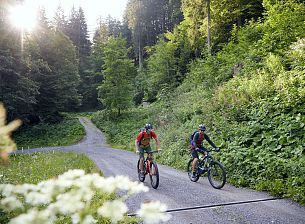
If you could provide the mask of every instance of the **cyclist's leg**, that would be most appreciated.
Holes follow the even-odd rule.
[[[193,176],[195,175],[196,171],[196,170],[198,159],[199,158],[198,153],[196,149],[192,149],[191,153],[193,158],[192,166],[192,170]]]
[[[206,157],[207,153],[207,149],[204,147],[200,147],[196,150],[199,152],[205,155]]]
[[[144,173],[144,149],[143,148],[139,148],[139,161],[140,159],[139,167],[140,171]]]
[[[207,149],[205,147],[201,147],[197,149],[197,151],[203,154],[205,155],[203,156],[207,156],[208,154]],[[207,169],[207,166],[206,168],[207,164],[205,163],[204,169]]]
[[[153,156],[151,152],[152,150],[153,149],[149,146],[148,145],[145,149],[145,151],[148,155],[147,154],[148,158],[152,158],[153,160]]]

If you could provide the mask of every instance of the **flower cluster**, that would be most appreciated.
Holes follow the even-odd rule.
[[[11,133],[21,125],[21,121],[19,120],[12,121],[11,123],[7,124],[6,123],[6,111],[2,103],[0,101],[0,160],[7,161],[8,159],[8,154],[16,149],[16,145],[12,139],[11,138]]]
[[[114,223],[116,223],[124,218],[124,216],[128,210],[125,201],[129,196],[142,192],[147,192],[148,188],[141,183],[137,182],[132,182],[128,177],[122,176],[111,177],[105,178],[96,173],[92,174],[87,174],[82,170],[71,170],[61,175],[56,179],[52,179],[38,183],[37,185],[31,184],[16,185],[8,184],[4,184],[0,185],[0,193],[3,197],[0,203],[1,208],[8,212],[18,209],[22,211],[22,214],[10,220],[10,224],[45,223],[54,223],[59,217],[71,217],[72,223],[81,223],[83,224],[96,223],[97,221],[93,214],[109,219]],[[143,204],[137,213],[139,217],[143,218],[144,223],[158,223],[170,219],[169,215],[165,214],[166,206],[158,202],[150,202],[152,203]],[[111,194],[119,191],[121,196],[114,200],[102,202],[100,207],[93,210],[92,201],[95,195],[100,194]]]

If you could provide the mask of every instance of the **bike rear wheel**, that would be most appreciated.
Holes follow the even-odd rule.
[[[151,182],[151,186],[155,189],[157,189],[159,185],[159,175],[158,168],[156,162],[152,161],[151,160],[150,167],[150,174],[149,172]]]
[[[139,168],[140,163],[140,159],[139,158],[137,165],[138,178],[140,182],[144,182],[145,178],[145,177],[144,173],[142,176],[141,174],[141,170]],[[144,166],[145,168],[145,164],[144,162]]]
[[[221,189],[225,184],[226,180],[226,173],[225,169],[222,164],[216,161],[214,161],[210,164],[208,172],[208,179],[213,188],[217,189]]]
[[[189,179],[193,182],[197,182],[199,178],[199,176],[197,172],[196,171],[196,175],[195,178],[192,178],[192,165],[193,159],[191,159],[188,163],[187,167],[187,171]],[[197,164],[198,166],[198,163]]]

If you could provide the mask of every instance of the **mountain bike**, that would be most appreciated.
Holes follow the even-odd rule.
[[[214,150],[209,148],[207,150],[207,155],[204,155],[200,152],[199,157],[196,168],[196,173],[194,179],[192,176],[192,166],[193,158],[189,161],[187,165],[187,169],[188,175],[190,180],[194,182],[198,181],[199,177],[202,176],[207,173],[208,179],[213,188],[218,189],[220,189],[225,185],[226,181],[226,172],[224,166],[219,162],[213,159],[213,158],[210,154],[210,152]]]
[[[150,153],[146,153],[147,155],[145,159],[144,157],[144,174],[142,177],[141,175],[139,167],[140,163],[140,159],[138,160],[137,167],[139,181],[144,182],[146,175],[148,174],[150,178],[151,184],[151,186],[155,189],[157,189],[159,185],[159,174],[158,167],[156,161],[152,158],[152,154],[155,153],[159,152],[157,151],[151,151]]]

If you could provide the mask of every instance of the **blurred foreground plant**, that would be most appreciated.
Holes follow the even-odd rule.
[[[85,170],[70,170],[54,179],[51,179],[41,182],[36,185],[32,184],[15,185],[9,184],[4,184],[0,185],[0,193],[2,196],[0,203],[1,208],[6,212],[10,212],[14,211],[20,214],[10,220],[10,224],[54,223],[59,220],[65,217],[71,217],[72,223],[76,223],[87,224],[96,223],[101,219],[110,219],[113,224],[123,220],[128,209],[124,201],[130,196],[142,192],[147,192],[148,188],[141,183],[130,181],[128,177],[122,176],[111,177],[105,178],[96,173],[92,174],[85,174]],[[143,219],[144,223],[152,224],[166,221],[171,217],[165,213],[166,206],[158,202],[145,203],[137,212],[137,215]],[[99,194],[112,194],[120,191],[120,197],[113,200],[101,202],[101,207],[92,206],[92,202],[95,196]]]
[[[6,125],[6,111],[2,103],[0,103],[0,160],[8,161],[7,160],[8,158],[8,154],[16,149],[16,145],[14,141],[11,138],[11,133],[21,125],[21,121],[19,120],[12,121],[12,122]]]

